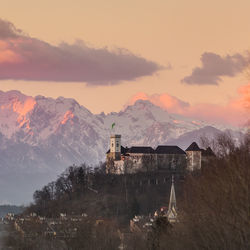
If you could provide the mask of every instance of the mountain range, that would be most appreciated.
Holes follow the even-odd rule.
[[[52,180],[69,166],[74,164],[78,165],[84,163],[93,166],[105,160],[105,154],[109,146],[109,138],[111,133],[118,133],[122,135],[122,146],[148,145],[154,147],[158,145],[167,144],[177,145],[184,149],[193,141],[198,141],[201,136],[213,137],[222,131],[231,131],[235,137],[239,138],[241,134],[237,128],[218,124],[213,124],[175,114],[171,114],[148,101],[138,100],[134,105],[128,106],[118,113],[114,112],[107,114],[94,114],[74,100],[61,97],[54,99],[41,96],[31,97],[25,95],[18,91],[0,92],[0,187],[2,191],[0,195],[0,203],[19,203],[31,201],[32,193],[38,188]],[[110,128],[115,123],[114,129]]]

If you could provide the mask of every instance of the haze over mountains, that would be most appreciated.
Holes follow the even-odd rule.
[[[110,132],[122,134],[122,146],[141,145],[149,145],[154,147],[160,144],[172,144],[180,146],[184,149],[193,141],[198,141],[200,136],[205,135],[211,137],[229,128],[237,138],[241,135],[236,128],[228,127],[216,124],[210,124],[203,121],[195,120],[178,115],[169,113],[147,101],[138,100],[135,104],[117,113],[103,114],[94,114],[84,107],[80,105],[73,99],[68,99],[61,97],[54,99],[41,96],[29,97],[17,91],[0,92],[0,187],[2,191],[0,195],[0,203],[10,202],[19,204],[31,200],[33,192],[38,188],[52,180],[66,168],[71,165],[85,163],[93,165],[105,160],[105,153],[108,148]],[[111,125],[115,121],[115,131],[111,131]]]

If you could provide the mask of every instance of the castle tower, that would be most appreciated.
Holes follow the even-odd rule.
[[[201,165],[202,151],[199,147],[196,142],[194,142],[186,149],[187,159],[187,169],[191,171],[196,170],[197,170],[201,169]]]
[[[117,134],[115,135],[111,135],[110,140],[110,155],[113,159],[114,160],[121,160],[121,135],[117,135]]]
[[[168,219],[170,223],[178,221],[177,220],[176,203],[176,198],[174,184],[174,176],[172,176],[172,181],[170,195],[169,205],[167,215]]]

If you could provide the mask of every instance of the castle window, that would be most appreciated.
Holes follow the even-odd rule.
[[[119,147],[119,143],[117,141],[116,147]]]

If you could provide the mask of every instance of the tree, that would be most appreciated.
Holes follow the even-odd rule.
[[[160,216],[154,222],[153,227],[152,225],[152,230],[149,234],[148,236],[149,250],[161,250],[166,249],[165,241],[164,239],[171,233],[172,227],[167,218],[168,217],[164,217]]]
[[[229,136],[223,135],[218,138],[217,143],[217,157],[209,161],[199,176],[189,175],[186,180],[184,201],[185,221],[186,233],[186,237],[191,243],[191,249],[250,249],[250,194],[249,190],[250,184],[250,139],[248,134],[240,146],[236,146]]]

